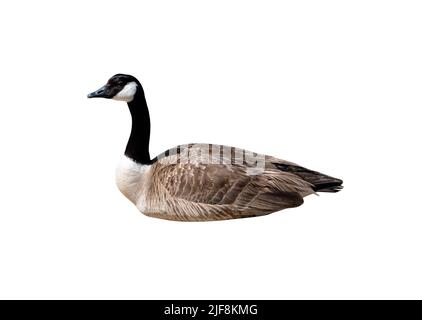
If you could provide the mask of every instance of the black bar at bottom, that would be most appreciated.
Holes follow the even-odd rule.
[[[56,319],[65,316],[77,319],[91,317],[103,317],[121,319],[216,319],[280,319],[307,318],[312,319],[317,317],[341,319],[345,316],[359,319],[363,316],[378,318],[383,314],[403,318],[408,311],[412,311],[408,304],[405,308],[394,302],[390,301],[299,301],[293,300],[289,301],[273,300],[131,300],[127,301],[95,300],[72,301],[59,300],[51,301],[44,300],[40,301],[1,301],[0,305],[4,315],[8,310],[14,318],[20,316],[50,318]],[[410,301],[413,306],[420,301]]]

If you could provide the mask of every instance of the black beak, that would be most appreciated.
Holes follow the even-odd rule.
[[[110,98],[110,89],[108,85],[104,85],[104,86],[97,90],[93,92],[88,94],[87,97],[90,98],[101,98],[99,97],[106,98]]]

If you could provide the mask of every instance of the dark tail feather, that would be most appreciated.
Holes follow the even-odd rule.
[[[334,178],[324,174],[304,168],[299,166],[287,164],[274,163],[277,167],[279,169],[286,172],[290,172],[300,177],[304,180],[310,183],[314,186],[313,188],[315,192],[330,192],[332,193],[337,192],[343,189],[343,181],[340,179]]]
[[[314,191],[319,192],[329,192],[334,193],[342,190],[343,188],[342,183],[344,182],[343,181],[339,179],[331,178],[336,181],[331,182],[323,183],[315,185],[314,190]]]

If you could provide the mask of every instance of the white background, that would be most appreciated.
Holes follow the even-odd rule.
[[[37,1],[2,2],[0,9],[1,56],[0,63],[0,144],[0,298],[291,298],[422,298],[422,213],[420,204],[421,166],[422,5],[415,1],[100,1],[79,2]],[[178,144],[193,142],[222,143],[276,156],[343,179],[345,188],[341,193],[307,197],[303,206],[259,218],[207,223],[177,223],[145,217],[115,188],[114,168],[123,152],[130,129],[130,116],[124,103],[100,99],[86,100],[86,94],[100,87],[116,72],[136,75],[144,86],[152,120],[151,152],[152,156]]]

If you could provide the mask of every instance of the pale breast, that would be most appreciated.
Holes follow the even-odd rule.
[[[145,204],[146,194],[148,189],[151,165],[146,165],[138,164],[128,157],[124,156],[121,160],[116,170],[116,183],[120,191],[132,202],[137,206],[139,210],[143,211]]]

